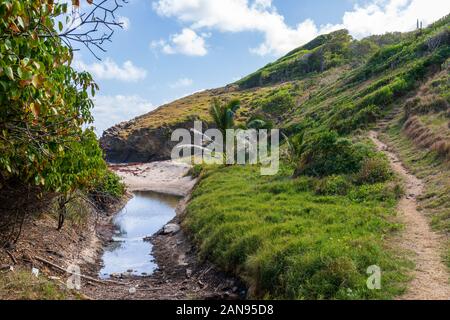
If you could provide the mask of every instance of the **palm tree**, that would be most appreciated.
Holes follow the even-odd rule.
[[[250,129],[255,129],[260,130],[264,129],[266,130],[270,130],[274,127],[271,121],[267,120],[261,116],[259,115],[254,115],[248,119],[245,125],[245,128]]]
[[[210,108],[209,112],[214,122],[219,130],[225,135],[227,129],[234,129],[234,118],[236,113],[240,106],[240,100],[234,99],[229,102],[223,105],[218,99],[214,99],[214,100]]]

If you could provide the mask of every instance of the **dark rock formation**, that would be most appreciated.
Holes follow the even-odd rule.
[[[105,131],[100,140],[100,145],[105,153],[106,161],[110,163],[125,163],[146,162],[168,160],[170,158],[173,147],[180,142],[178,141],[171,142],[171,136],[173,131],[179,128],[191,129],[194,125],[194,121],[188,121],[168,126],[163,126],[156,128],[134,128],[130,130],[134,123],[132,119],[132,121],[119,124]],[[130,133],[126,134],[127,130]]]

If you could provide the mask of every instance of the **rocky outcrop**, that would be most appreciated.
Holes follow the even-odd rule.
[[[110,163],[126,163],[145,162],[169,160],[173,148],[179,141],[172,142],[171,137],[172,133],[175,129],[182,128],[188,129],[193,128],[194,121],[187,121],[169,126],[163,126],[155,128],[137,128],[130,129],[134,125],[133,121],[119,124],[105,131],[100,140],[100,145],[105,153],[106,161]]]

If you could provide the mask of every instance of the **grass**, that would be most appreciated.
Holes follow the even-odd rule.
[[[46,279],[45,277],[41,276],[37,278],[29,271],[21,270],[15,270],[17,271],[0,274],[0,300],[63,300],[67,299],[71,296],[67,290],[61,285]]]
[[[210,168],[202,173],[202,179],[195,191],[184,222],[198,246],[201,258],[212,260],[226,271],[234,273],[243,279],[250,288],[251,296],[258,298],[291,299],[389,299],[401,293],[406,277],[403,271],[408,264],[391,249],[387,249],[385,239],[401,228],[394,220],[396,199],[393,192],[385,192],[389,184],[353,186],[346,195],[318,196],[314,190],[315,180],[310,178],[291,179],[292,170],[285,168],[275,177],[260,177],[258,168],[247,166],[228,167]],[[367,268],[372,265],[378,265],[382,271],[382,290],[369,290],[366,285]]]

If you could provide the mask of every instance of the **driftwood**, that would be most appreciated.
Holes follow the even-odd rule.
[[[7,254],[11,259],[16,266],[17,262],[17,261],[13,254],[7,250],[4,251],[7,253]]]
[[[78,275],[82,278],[93,282],[106,285],[108,284],[127,285],[124,283],[118,282],[110,280],[101,280],[97,279],[84,275],[80,274],[76,274]],[[38,256],[33,257],[39,261],[48,265],[62,272],[70,274],[73,274],[62,267],[55,264],[45,259]]]

